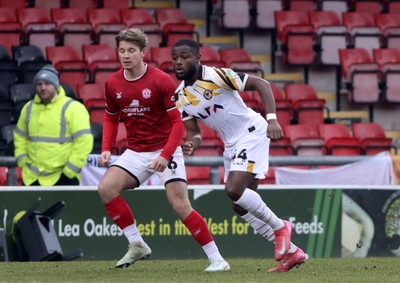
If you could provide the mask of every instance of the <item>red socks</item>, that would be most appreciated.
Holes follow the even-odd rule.
[[[105,204],[104,205],[108,214],[117,225],[122,229],[126,227],[135,223],[133,214],[131,210],[123,198],[119,196],[115,199]],[[188,229],[191,233],[194,239],[202,246],[203,246],[213,241],[213,237],[209,231],[206,223],[203,218],[197,211],[193,210],[189,215],[183,222]]]
[[[126,227],[135,223],[133,214],[131,210],[127,204],[122,197],[119,196],[113,200],[105,204],[104,205],[106,209],[107,212],[112,219],[119,227],[119,228],[123,229]]]
[[[208,229],[207,225],[204,219],[203,218],[197,211],[193,210],[186,219],[183,220],[183,224],[187,227],[196,241],[202,246],[203,246],[213,241],[213,238],[211,234]]]

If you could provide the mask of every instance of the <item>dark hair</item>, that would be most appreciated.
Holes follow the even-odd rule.
[[[194,40],[190,39],[181,39],[175,43],[173,47],[186,46],[190,47],[190,48],[195,55],[198,55],[200,52],[200,47],[198,42]]]

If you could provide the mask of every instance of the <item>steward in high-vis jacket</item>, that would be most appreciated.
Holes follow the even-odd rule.
[[[22,178],[23,184],[28,186],[39,185],[43,186],[64,185],[79,185],[80,173],[93,147],[93,135],[91,134],[89,114],[83,104],[66,96],[63,88],[59,84],[58,73],[52,65],[45,65],[34,77],[36,92],[35,98],[25,104],[21,112],[14,134],[15,156],[22,171]]]

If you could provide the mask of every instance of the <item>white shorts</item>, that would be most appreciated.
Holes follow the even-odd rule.
[[[269,166],[269,151],[270,139],[266,135],[266,131],[263,129],[252,132],[245,135],[233,146],[228,149],[225,149],[223,156],[224,160],[224,182],[226,182],[228,175],[230,171],[242,171],[256,174],[255,178],[260,179],[265,179],[265,174],[268,170]]]
[[[134,178],[135,178],[139,185],[144,183],[150,176],[154,174],[158,176],[164,185],[169,182],[174,181],[181,181],[186,182],[186,171],[184,163],[184,159],[181,147],[178,147],[174,153],[166,169],[162,172],[157,172],[149,168],[154,159],[160,156],[161,150],[153,152],[136,152],[128,149],[110,166],[118,166],[124,170]]]

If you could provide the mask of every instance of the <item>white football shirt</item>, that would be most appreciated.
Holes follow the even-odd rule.
[[[226,148],[232,147],[242,137],[255,129],[266,131],[267,125],[266,120],[258,113],[246,106],[238,91],[243,91],[248,78],[248,74],[237,73],[230,69],[226,68],[218,68],[201,65],[199,77],[193,85],[189,86],[185,86],[184,80],[178,87],[175,95],[176,105],[182,115],[183,120],[194,118],[200,120],[209,127],[219,132]]]

